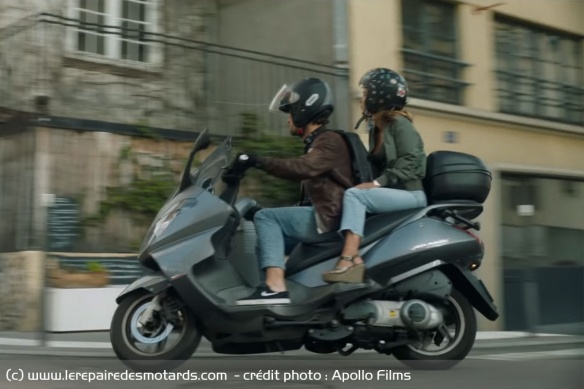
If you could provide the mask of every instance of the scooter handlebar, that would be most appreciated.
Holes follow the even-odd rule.
[[[226,169],[222,176],[222,181],[228,184],[231,184],[242,179],[246,170],[249,168],[242,164],[250,158],[247,154],[239,154]]]
[[[253,221],[256,213],[264,208],[258,204],[257,205],[248,210],[243,216],[244,219],[249,221]]]

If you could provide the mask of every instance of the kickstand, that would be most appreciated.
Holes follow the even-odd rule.
[[[341,348],[337,349],[338,353],[343,356],[348,356],[355,352],[355,351],[359,349],[359,347],[354,345],[353,345],[347,350],[346,351]]]

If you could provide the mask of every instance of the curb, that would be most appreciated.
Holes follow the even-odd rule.
[[[111,349],[111,342],[72,341],[68,341],[48,340],[43,346],[42,341],[35,339],[30,339],[14,337],[0,337],[0,346],[25,347],[59,348],[76,349]],[[575,337],[570,335],[556,334],[533,333],[527,332],[503,331],[479,331],[476,336],[476,341],[494,341],[509,340],[528,339],[548,337],[557,338],[560,343],[562,338],[568,339]],[[202,339],[203,344],[211,345]]]
[[[117,358],[109,342],[48,341],[44,347],[39,340],[30,339],[0,337],[0,355],[27,356],[81,357],[94,358]],[[533,334],[525,332],[478,332],[473,350],[478,351],[482,350],[512,348],[531,348],[540,346],[569,345],[581,344],[584,348],[584,336],[577,336],[550,334]],[[240,355],[218,354],[213,351],[208,341],[202,340],[198,352],[194,353],[192,359],[205,358],[243,357]],[[303,349],[277,353],[250,354],[260,357],[280,356],[289,357],[299,356],[306,357],[311,354]],[[364,350],[358,350],[355,354],[366,353],[374,353],[374,351]]]

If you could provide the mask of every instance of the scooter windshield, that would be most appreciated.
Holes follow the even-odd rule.
[[[191,180],[194,185],[201,187],[206,190],[213,190],[216,183],[220,178],[223,172],[223,169],[228,166],[230,154],[232,148],[230,136],[228,137],[209,154],[201,164],[191,174]]]

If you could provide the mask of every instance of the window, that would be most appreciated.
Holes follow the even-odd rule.
[[[156,18],[155,0],[72,0],[70,17],[79,24],[70,30],[69,43],[72,51],[92,56],[118,60],[123,60],[138,63],[151,63],[156,62],[156,49],[153,43],[149,42],[146,33],[156,32]]]
[[[518,176],[508,175],[502,183],[505,192],[504,195],[507,200],[507,209],[513,212],[517,212],[519,206],[524,205],[531,205],[540,210],[541,204],[538,200],[538,186],[536,180],[529,176]]]
[[[584,92],[582,74],[582,39],[539,28],[525,25],[502,18],[496,18],[496,25],[497,89],[500,112],[555,120],[568,123],[584,124],[582,109],[584,105]]]
[[[584,246],[582,242],[584,237],[583,210],[581,206],[584,200],[584,179],[579,179],[548,176],[519,175],[503,173],[500,181],[503,186],[501,201],[510,205],[501,208],[503,258],[507,267],[553,266],[563,264],[584,266]],[[521,214],[516,207],[522,204],[534,205],[533,214]],[[565,188],[570,188],[567,194]]]
[[[461,104],[461,91],[467,84],[461,80],[461,70],[467,65],[457,59],[458,55],[456,33],[456,6],[450,3],[433,0],[402,0],[403,46],[402,50],[405,68],[403,72],[409,82],[410,93],[414,97],[454,104]]]

